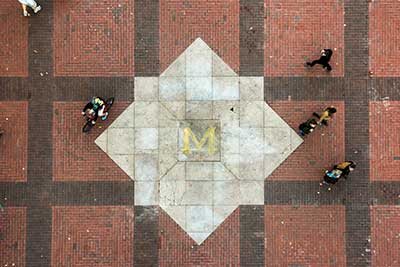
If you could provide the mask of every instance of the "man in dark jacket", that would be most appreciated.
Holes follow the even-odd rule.
[[[306,62],[307,65],[312,67],[316,64],[318,64],[322,65],[325,70],[326,67],[327,71],[331,71],[332,69],[332,68],[329,64],[329,62],[332,56],[333,52],[331,49],[324,49],[322,50],[321,51],[321,57],[317,60],[315,60],[311,62]]]

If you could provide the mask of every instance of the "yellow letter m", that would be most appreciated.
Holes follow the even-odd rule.
[[[208,128],[202,138],[199,142],[195,135],[191,130],[189,127],[184,128],[183,150],[182,150],[184,154],[191,154],[190,145],[190,137],[198,150],[201,150],[205,143],[209,140],[208,143],[208,151],[210,155],[211,155],[215,153],[215,127]]]

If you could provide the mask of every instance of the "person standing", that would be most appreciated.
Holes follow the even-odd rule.
[[[312,67],[316,64],[320,64],[325,69],[326,67],[327,71],[329,71],[333,70],[329,63],[330,60],[332,56],[333,52],[331,49],[322,49],[320,58],[311,62],[306,62],[307,65],[311,67]]]
[[[29,7],[35,12],[33,13],[37,13],[41,10],[41,6],[37,4],[35,0],[17,0],[21,3],[23,11],[23,14],[25,17],[30,16],[29,12],[27,11],[27,7]]]

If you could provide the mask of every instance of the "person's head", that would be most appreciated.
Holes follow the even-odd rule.
[[[86,109],[85,113],[88,118],[93,119],[95,116],[95,111],[92,109]]]
[[[313,120],[310,121],[310,127],[315,128],[317,125],[317,121],[313,119]]]
[[[320,53],[321,53],[321,56],[326,56],[326,50],[324,49],[322,49]]]
[[[331,115],[335,113],[336,113],[337,109],[336,111],[336,108],[335,108],[331,106],[331,107],[326,108],[326,112],[327,110],[330,116]]]
[[[349,166],[349,170],[352,171],[355,169],[356,165],[356,163],[352,161],[349,161],[350,165]]]

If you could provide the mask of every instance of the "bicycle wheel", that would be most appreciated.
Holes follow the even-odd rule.
[[[86,133],[88,132],[92,129],[93,125],[89,119],[85,124],[82,129],[83,132]]]

